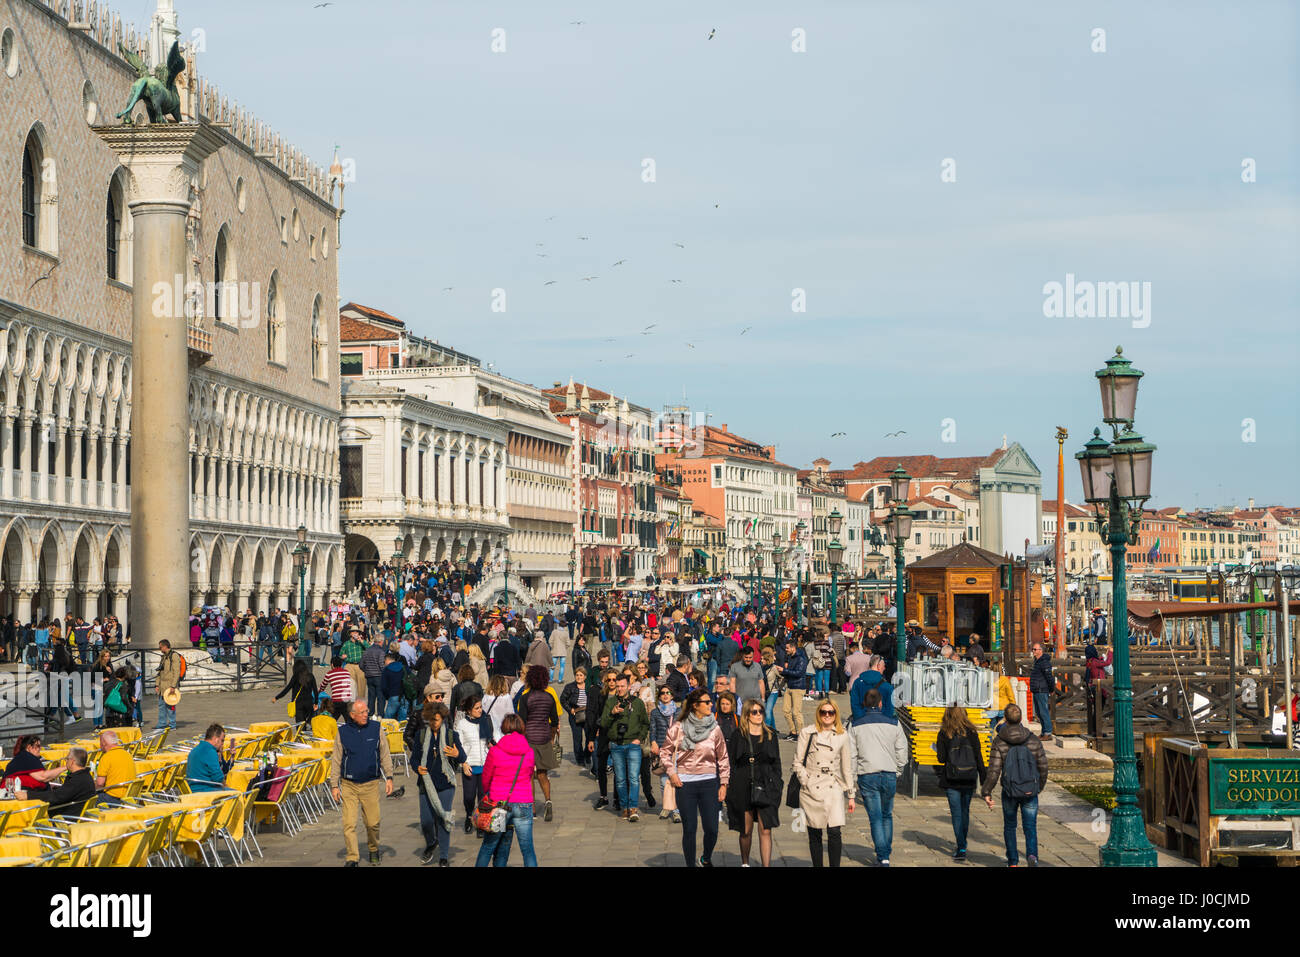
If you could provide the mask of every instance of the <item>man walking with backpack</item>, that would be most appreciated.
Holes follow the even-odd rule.
[[[1021,724],[1022,712],[1017,704],[1008,704],[1004,713],[1004,723],[998,727],[991,751],[987,773],[981,793],[990,809],[994,806],[992,791],[1001,778],[1005,842],[1008,866],[1015,867],[1019,864],[1016,830],[1016,815],[1019,810],[1025,833],[1026,851],[1029,866],[1034,867],[1038,864],[1036,822],[1038,807],[1038,795],[1045,786],[1048,778],[1048,759],[1041,742]]]

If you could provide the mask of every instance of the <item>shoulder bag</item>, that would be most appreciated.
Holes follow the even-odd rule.
[[[792,771],[786,789],[786,806],[793,809],[800,809],[801,785],[796,772]],[[801,763],[806,764],[816,733],[814,732],[810,737]]]
[[[505,806],[507,801],[492,801],[484,797],[478,803],[474,816],[474,824],[477,829],[485,833],[504,833],[507,828],[508,816]],[[510,791],[512,794],[522,768],[523,758],[521,757]]]

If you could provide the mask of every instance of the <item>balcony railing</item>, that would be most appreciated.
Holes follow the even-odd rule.
[[[212,333],[204,329],[193,320],[189,320],[187,327],[187,340],[189,356],[189,363],[191,367],[202,365],[209,361],[213,356],[213,340]]]

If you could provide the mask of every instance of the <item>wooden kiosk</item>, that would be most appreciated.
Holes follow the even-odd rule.
[[[1003,557],[965,541],[907,566],[906,619],[919,621],[926,635],[932,639],[945,637],[955,646],[964,647],[971,632],[980,635],[987,650],[992,651],[998,636],[1012,639],[1014,652],[1028,652],[1030,643],[1027,638],[1026,617],[1031,623],[1027,633],[1040,638],[1042,634],[1042,599],[1041,578],[1010,557]]]

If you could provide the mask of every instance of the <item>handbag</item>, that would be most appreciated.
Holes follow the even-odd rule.
[[[554,754],[554,758],[557,764],[562,763],[563,757],[563,748],[559,741],[558,736],[552,740],[552,749]]]
[[[756,808],[764,808],[776,806],[780,794],[773,795],[770,780],[760,780],[753,747],[752,737],[745,731],[745,737],[747,741],[750,754],[750,804]],[[779,789],[779,777],[776,784]],[[765,777],[768,772],[764,771]]]
[[[478,802],[474,816],[474,824],[477,829],[485,833],[504,833],[507,828],[508,816],[505,806],[507,802],[503,801],[491,801],[485,797]],[[515,774],[510,791],[512,794],[522,768],[523,757],[520,762]]]
[[[796,772],[792,771],[786,790],[786,806],[793,809],[800,809],[801,785]],[[802,762],[805,766],[815,736],[815,732],[809,739]]]

